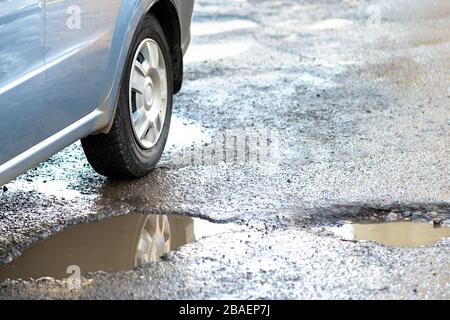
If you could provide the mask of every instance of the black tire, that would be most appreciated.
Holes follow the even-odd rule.
[[[173,96],[173,78],[171,57],[168,45],[162,28],[157,19],[152,16],[148,16],[143,22],[134,37],[133,43],[129,52],[121,87],[113,125],[109,133],[107,134],[92,135],[81,140],[84,151],[89,162],[96,172],[108,177],[118,179],[129,179],[142,177],[155,168],[162,155],[166,144],[169,131],[172,112]],[[137,141],[134,134],[129,109],[129,79],[135,53],[138,48],[140,43],[147,38],[153,39],[159,46],[164,57],[166,67],[167,79],[167,110],[161,135],[156,145],[149,149],[143,149]]]

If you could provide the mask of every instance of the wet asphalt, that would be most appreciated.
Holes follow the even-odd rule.
[[[0,298],[175,299],[257,298],[282,299],[388,299],[450,299],[450,239],[419,248],[397,248],[366,241],[344,241],[323,228],[345,220],[382,221],[396,215],[400,218],[429,222],[438,215],[444,225],[450,225],[450,85],[448,75],[450,64],[450,4],[445,0],[383,0],[366,2],[354,0],[196,0],[192,42],[186,58],[184,87],[175,99],[172,135],[162,160],[156,170],[139,181],[110,181],[96,174],[89,166],[78,143],[62,151],[45,163],[6,185],[0,193],[0,261],[4,264],[19,256],[22,250],[73,225],[134,213],[188,215],[235,227],[230,230],[203,238],[166,255],[160,260],[129,271],[111,273],[95,272],[86,276],[79,290],[69,290],[66,282],[50,278],[6,280],[0,284]],[[251,140],[262,132],[269,132],[264,157],[252,158],[250,149],[210,160],[205,155],[213,143],[221,144],[229,134],[239,136],[243,131]]]

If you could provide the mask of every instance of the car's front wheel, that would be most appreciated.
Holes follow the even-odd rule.
[[[168,45],[162,29],[157,19],[150,15],[137,32],[130,51],[120,91],[120,95],[113,125],[108,134],[92,135],[82,140],[82,145],[89,162],[98,173],[113,178],[135,178],[143,176],[155,167],[162,155],[168,136],[172,111],[173,89],[172,68],[171,58]]]

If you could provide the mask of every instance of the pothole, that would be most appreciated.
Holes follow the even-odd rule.
[[[446,238],[450,238],[450,228],[438,226],[432,223],[403,221],[397,221],[393,222],[365,223],[355,223],[347,222],[340,225],[326,228],[328,231],[344,240],[355,241],[373,241],[388,246],[406,248],[414,248],[432,245]]]
[[[129,215],[111,218],[100,222],[82,224],[71,227],[24,250],[18,258],[0,268],[0,281],[8,279],[24,279],[48,277],[59,279],[66,279],[75,268],[83,275],[92,272],[100,271],[107,272],[126,271],[153,261],[157,261],[168,252],[176,250],[185,245],[196,241],[202,238],[234,230],[236,226],[229,224],[219,224],[196,218],[176,215],[157,215],[129,214]]]
[[[296,227],[306,228],[316,234],[324,236],[332,236],[349,241],[371,241],[392,247],[413,248],[433,245],[442,240],[450,238],[450,206],[446,203],[410,203],[406,204],[380,205],[372,204],[337,205],[326,207],[286,209],[284,213],[289,217],[290,224]]]

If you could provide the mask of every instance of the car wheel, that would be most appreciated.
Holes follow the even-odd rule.
[[[88,160],[92,166],[98,173],[113,178],[137,178],[146,174],[154,168],[160,159],[166,143],[169,131],[172,112],[173,94],[173,79],[171,58],[169,48],[162,28],[155,17],[149,15],[135,35],[127,61],[121,85],[121,89],[114,121],[109,134],[92,135],[82,140],[82,145]]]

